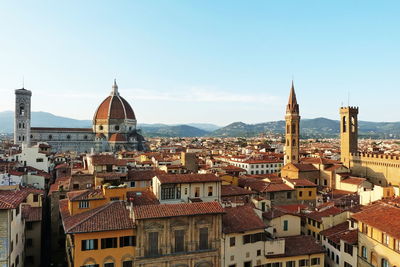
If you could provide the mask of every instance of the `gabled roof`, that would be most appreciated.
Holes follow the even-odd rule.
[[[67,193],[68,199],[71,201],[92,200],[99,199],[104,199],[104,197],[103,193],[101,189],[86,189],[84,190],[72,191]]]
[[[62,218],[65,233],[82,233],[106,231],[130,229],[133,229],[134,225],[133,220],[129,216],[129,211],[126,207],[124,202],[120,201],[112,201],[102,206],[85,212],[70,216],[68,208],[68,200],[66,199],[60,201],[60,211]]]
[[[222,229],[223,233],[227,234],[232,233],[242,233],[248,231],[256,230],[261,229],[265,229],[266,226],[261,219],[260,219],[251,206],[237,206],[239,207],[225,208],[225,213],[222,218]]]
[[[333,216],[343,212],[344,211],[339,208],[335,207],[331,207],[320,211],[315,211],[308,214],[305,214],[305,218],[306,217],[313,219],[317,221],[322,222],[322,218],[331,216],[332,214]]]
[[[295,170],[303,172],[314,171],[318,171],[318,169],[311,164],[305,163],[307,164],[301,163],[288,163],[281,169],[288,170]]]
[[[133,207],[135,219],[139,220],[143,219],[166,218],[171,217],[190,216],[194,216],[206,214],[221,214],[225,212],[221,205],[217,202],[197,202],[195,203],[190,203],[168,204],[136,206]]]
[[[340,240],[342,240],[350,244],[357,244],[358,238],[358,231],[357,229],[351,230],[349,228],[349,224],[347,221],[320,232],[321,235],[326,237],[337,244],[340,244]]]
[[[255,194],[257,192],[249,190],[248,190],[238,186],[230,185],[222,185],[221,188],[221,196],[224,197],[235,196],[239,196]]]

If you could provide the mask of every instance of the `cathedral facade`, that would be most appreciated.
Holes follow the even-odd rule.
[[[75,151],[81,153],[87,153],[93,150],[97,152],[125,150],[144,150],[144,137],[140,134],[136,128],[137,120],[134,112],[130,104],[118,93],[118,85],[114,79],[111,93],[98,107],[94,115],[92,128],[64,128],[42,127],[31,127],[31,91],[24,89],[15,90],[16,99],[14,131],[14,143],[29,145],[32,143],[45,142],[51,146],[53,152]]]

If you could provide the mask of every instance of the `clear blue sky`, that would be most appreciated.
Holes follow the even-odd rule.
[[[0,6],[0,111],[14,109],[14,88],[20,88],[25,76],[25,88],[33,91],[33,110],[50,112],[59,115],[81,119],[91,119],[97,106],[110,92],[113,79],[117,78],[121,94],[132,104],[139,123],[173,123],[208,122],[223,125],[236,121],[252,123],[283,119],[291,81],[293,75],[302,118],[323,117],[338,119],[338,109],[342,102],[346,105],[350,91],[350,104],[360,106],[360,119],[375,121],[400,121],[399,105],[400,37],[400,1],[232,1],[180,1],[144,1],[3,1]]]

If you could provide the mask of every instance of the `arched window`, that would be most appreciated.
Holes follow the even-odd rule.
[[[346,131],[346,119],[345,115],[342,119],[342,127],[344,134]]]
[[[50,140],[52,140],[53,137],[51,136],[53,135],[49,135],[48,138]]]
[[[120,126],[118,125],[116,125],[115,128],[116,131],[119,131],[120,130]]]
[[[291,133],[290,132],[290,125],[287,125],[287,134]]]
[[[296,140],[294,138],[292,141],[292,146],[296,146]]]
[[[104,128],[101,124],[99,127],[99,130],[103,130]]]
[[[25,113],[25,105],[24,104],[20,104],[19,109],[19,115],[22,115],[22,117]]]
[[[353,115],[351,118],[351,131],[354,133],[356,131],[356,127],[355,118]]]
[[[382,258],[381,261],[381,267],[389,267],[389,263],[387,259]]]
[[[71,138],[71,136],[69,135],[67,135],[67,139],[70,140]]]
[[[295,134],[296,132],[296,124],[292,124],[292,134]]]

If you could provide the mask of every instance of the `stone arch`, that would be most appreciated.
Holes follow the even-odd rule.
[[[95,259],[94,259],[90,257],[88,258],[83,261],[83,265],[96,264],[96,263]]]
[[[213,267],[213,265],[211,261],[202,261],[197,263],[196,262],[195,267]]]
[[[103,265],[106,263],[115,263],[115,258],[111,256],[108,256],[104,258],[103,261]]]

